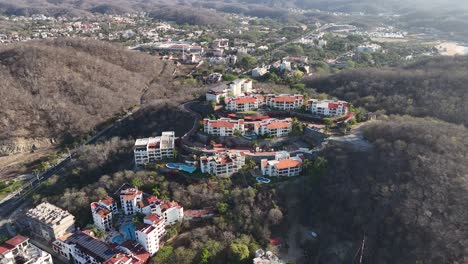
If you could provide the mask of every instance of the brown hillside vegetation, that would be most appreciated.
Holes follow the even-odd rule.
[[[319,179],[312,174],[307,181],[306,188],[301,186],[296,190],[302,190],[302,206],[311,206],[310,210],[303,213],[304,224],[308,226],[320,227],[319,232],[323,235],[320,244],[320,263],[357,263],[356,255],[365,235],[366,241],[362,263],[438,263],[466,263],[468,243],[468,230],[466,226],[468,199],[468,132],[465,127],[428,119],[420,119],[408,117],[397,117],[385,122],[379,122],[368,126],[365,132],[366,137],[376,146],[374,153],[357,152],[347,147],[336,145],[329,148],[324,154],[328,161],[328,168]]]
[[[329,76],[309,79],[306,83],[309,87],[315,88],[320,92],[328,93],[345,100],[351,101],[355,105],[364,107],[371,111],[384,110],[390,114],[404,114],[422,117],[435,117],[449,122],[468,125],[468,85],[468,56],[451,58],[442,57],[424,60],[418,63],[405,67],[374,69],[364,69],[344,72]]]
[[[2,109],[0,116],[0,125],[4,128],[0,132],[1,140],[15,137],[54,138],[63,139],[66,133],[73,137],[86,132],[117,114],[131,107],[139,104],[143,92],[146,96],[145,101],[150,102],[154,99],[160,100],[173,96],[172,74],[174,67],[173,62],[163,62],[151,56],[131,51],[105,43],[87,40],[63,39],[54,41],[38,42],[2,47],[0,51],[0,102]]]

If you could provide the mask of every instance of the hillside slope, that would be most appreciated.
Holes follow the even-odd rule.
[[[74,137],[86,132],[117,114],[140,103],[143,92],[152,98],[144,98],[149,102],[153,99],[165,99],[172,95],[173,86],[172,81],[173,63],[163,62],[149,55],[133,52],[105,43],[87,40],[63,39],[54,41],[38,42],[2,47],[0,51],[0,102],[2,109],[0,116],[0,125],[4,128],[0,132],[0,139],[4,140],[18,137],[27,138],[56,138],[60,140],[70,137]]]
[[[358,263],[362,242],[365,237],[365,247],[362,263],[413,263],[465,263],[467,255],[468,233],[466,226],[468,199],[468,130],[462,126],[458,126],[439,121],[406,117],[397,117],[385,122],[374,123],[366,128],[365,135],[376,146],[373,153],[360,152],[341,145],[332,145],[325,151],[324,156],[328,161],[328,169],[319,177],[312,175],[294,189],[301,193],[302,201],[298,208],[307,207],[311,210],[303,210],[303,223],[307,226],[316,227],[321,235],[319,261],[310,263]]]
[[[468,56],[451,58],[442,57],[424,60],[420,62],[406,67],[375,69],[364,69],[344,72],[333,75],[317,78],[311,78],[306,81],[307,86],[349,101],[358,106],[364,107],[371,111],[383,110],[391,114],[404,114],[422,117],[428,116],[438,118],[450,122],[468,125],[468,89],[466,85],[468,81]]]

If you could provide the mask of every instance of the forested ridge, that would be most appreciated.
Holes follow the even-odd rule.
[[[312,254],[310,261],[318,258],[320,263],[356,263],[356,256],[365,238],[364,263],[438,263],[465,263],[468,245],[468,230],[466,226],[468,199],[468,131],[465,127],[431,119],[424,119],[409,117],[391,117],[390,119],[366,126],[365,135],[376,147],[372,152],[360,152],[348,146],[339,144],[330,146],[323,154],[328,162],[327,169],[320,175],[310,174],[300,185],[292,187],[300,193],[302,207],[308,205],[311,209],[303,212],[302,218],[305,225],[319,227],[321,236],[319,254]]]
[[[188,93],[178,94],[180,87],[174,88],[172,73],[175,66],[170,62],[163,62],[154,57],[141,53],[129,51],[113,45],[96,41],[72,39],[62,39],[58,40],[23,43],[10,46],[5,46],[0,49],[0,102],[2,109],[0,116],[0,123],[3,128],[0,132],[0,139],[6,139],[14,137],[56,138],[60,140],[67,136],[74,137],[88,132],[96,126],[140,103],[142,98],[146,102],[159,101],[177,96],[182,100]]]
[[[357,106],[363,107],[371,111],[383,110],[389,114],[404,114],[422,117],[428,116],[438,118],[450,122],[468,125],[468,77],[468,57],[442,57],[424,60],[405,67],[363,69],[351,71],[346,71],[333,75],[310,79],[306,80],[307,86],[351,102]]]

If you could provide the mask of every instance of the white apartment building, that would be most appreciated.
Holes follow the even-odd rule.
[[[112,230],[112,224],[113,214],[117,213],[117,205],[111,196],[90,204],[92,214],[93,218],[94,224],[99,230],[106,232]]]
[[[261,170],[263,175],[272,177],[275,176],[284,176],[288,177],[297,176],[301,173],[302,169],[302,165],[304,157],[301,154],[291,158],[288,152],[282,151],[275,154],[275,160],[271,160],[263,159],[261,161]]]
[[[205,119],[203,120],[204,128],[204,132],[211,135],[220,136],[230,136],[234,135],[234,132],[237,131],[243,132],[245,128],[245,123],[243,119],[235,120],[234,120],[227,118],[220,118],[222,119],[215,120]]]
[[[228,177],[239,171],[245,163],[245,157],[243,153],[237,152],[224,152],[220,153],[215,154],[217,155],[206,157],[200,157],[200,165],[202,173],[208,173],[213,174],[220,177]]]
[[[160,242],[161,238],[165,235],[165,222],[163,218],[161,218],[155,214],[152,214],[145,217],[142,225],[137,228],[135,232],[136,239],[139,244],[143,246],[144,249],[152,255],[153,255],[159,250],[160,246]]]
[[[300,109],[304,104],[304,96],[299,94],[292,95],[288,94],[284,94],[278,95],[270,94],[265,97],[265,99],[266,105],[272,108],[281,110],[286,111],[297,109]]]
[[[135,161],[136,165],[142,165],[152,163],[156,162],[155,161],[174,157],[175,141],[175,131],[169,131],[167,132],[162,132],[162,135],[159,137],[155,137],[139,139],[136,140],[134,148],[134,153]]]
[[[226,98],[225,101],[226,105],[226,109],[230,111],[239,112],[252,110],[256,110],[257,109],[262,105],[263,101],[263,96],[259,95],[256,95],[252,96],[245,96],[234,98]]]
[[[247,79],[237,79],[228,84],[230,92],[231,92],[233,96],[238,96],[242,94],[249,93],[251,93],[253,89],[253,84],[251,80]]]
[[[0,247],[0,264],[14,264],[18,263],[33,264],[53,264],[52,258],[50,254],[29,243],[29,238],[18,235],[4,242]]]
[[[292,130],[292,119],[286,119],[281,120],[275,119],[270,119],[257,122],[254,123],[254,130],[257,135],[259,135],[263,136],[268,134],[274,137],[284,137],[288,135]]]
[[[143,192],[135,188],[128,188],[130,189],[123,190],[121,191],[120,196],[121,205],[125,215],[132,215],[138,212],[139,211],[138,207],[138,203],[142,200],[143,194]]]
[[[206,101],[211,102],[209,101],[214,101],[218,104],[220,101],[221,97],[237,97],[253,91],[253,85],[251,80],[245,79],[239,79],[229,83],[220,85],[209,90],[206,94]]]
[[[312,99],[308,101],[307,106],[307,110],[313,114],[323,116],[332,117],[346,115],[348,112],[348,103],[344,101],[322,100]]]
[[[57,238],[68,232],[74,231],[75,227],[75,220],[74,216],[67,211],[63,210],[58,207],[46,202],[40,204],[34,208],[30,209],[26,214],[27,219],[29,223],[29,227],[34,235],[48,241],[53,241]]]
[[[147,215],[155,214],[164,219],[165,225],[172,225],[183,220],[183,207],[174,201],[165,201],[161,200],[154,196],[148,195],[140,191],[135,188],[129,188],[131,189],[122,190],[120,195],[122,207],[126,215],[131,215],[137,213],[141,213]]]

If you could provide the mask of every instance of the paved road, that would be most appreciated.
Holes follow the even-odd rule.
[[[55,174],[59,174],[59,171],[64,168],[69,164],[71,160],[72,155],[63,160],[53,167],[48,169],[47,171],[40,175],[40,181],[36,177],[28,184],[23,186],[22,188],[16,195],[5,201],[4,199],[0,205],[0,220],[9,218],[14,211],[22,204],[29,195],[40,187],[41,183],[45,181]],[[71,151],[72,154],[81,148],[86,145],[93,144],[105,135],[113,128],[118,124],[131,116],[135,111],[129,113],[112,124],[100,131],[95,135],[80,146]]]

